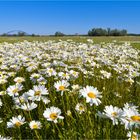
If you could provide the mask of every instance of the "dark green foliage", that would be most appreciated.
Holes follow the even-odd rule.
[[[94,29],[89,30],[88,35],[91,36],[123,36],[127,35],[127,30],[123,29],[123,30],[114,29],[106,28],[108,29],[98,28],[92,28]]]
[[[55,33],[55,36],[63,36],[66,35],[58,31]]]

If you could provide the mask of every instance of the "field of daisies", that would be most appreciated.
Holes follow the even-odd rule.
[[[0,44],[0,140],[35,139],[41,140],[50,139],[125,139],[136,140],[140,138],[140,50],[133,48],[129,42],[122,43],[116,42],[95,44],[90,38],[85,43],[75,42],[71,39],[64,41],[61,40],[57,41],[50,40],[45,42],[40,42],[36,41],[32,42],[25,41],[12,44],[4,42]]]

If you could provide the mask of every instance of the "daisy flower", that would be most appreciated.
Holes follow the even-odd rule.
[[[31,81],[34,83],[38,82],[36,81],[42,76],[40,74],[34,73],[30,76]]]
[[[86,102],[89,103],[90,103],[91,106],[94,104],[98,106],[101,102],[99,98],[101,98],[102,97],[100,92],[95,88],[91,86],[86,86],[86,87],[80,90],[80,94],[84,97],[86,98]]]
[[[75,108],[75,110],[81,114],[84,112],[85,112],[85,106],[83,104],[79,103],[78,103]]]
[[[49,121],[53,121],[55,123],[59,122],[56,120],[59,119],[64,119],[64,117],[59,114],[61,114],[61,110],[58,108],[53,106],[49,108],[46,108],[46,109],[43,114],[44,117]]]
[[[45,85],[47,82],[47,80],[43,77],[41,76],[38,80],[37,78],[37,82],[41,85]]]
[[[69,109],[66,114],[69,116],[73,115],[72,114],[72,113]]]
[[[54,85],[54,87],[58,90],[56,91],[61,91],[61,95],[63,95],[63,92],[67,90],[67,88],[69,85],[69,83],[67,81],[63,80],[61,81],[57,81]]]
[[[114,108],[111,104],[110,106],[105,106],[105,107],[103,115],[107,116],[109,118],[113,121],[113,125],[118,124],[119,119],[121,118],[123,113],[122,111],[123,110],[115,106]]]
[[[111,77],[111,73],[107,72],[108,71],[101,70],[100,72],[103,76],[104,77],[108,79]]]
[[[26,80],[22,77],[17,77],[14,79],[14,83],[15,82],[19,84],[25,81]]]
[[[124,109],[132,109],[138,111],[138,106],[132,105],[134,104],[127,103],[125,104],[124,105]]]
[[[57,73],[56,72],[53,68],[47,68],[47,73],[49,77],[52,76],[56,76]]]
[[[58,75],[60,77],[63,79],[67,79],[66,80],[70,79],[70,77],[69,73],[59,72]]]
[[[6,91],[0,91],[0,96],[6,95]]]
[[[132,129],[133,126],[137,127],[140,126],[140,115],[138,111],[139,110],[137,110],[133,108],[123,108],[123,118],[121,120],[124,125],[125,123],[125,128],[128,129]]]
[[[18,92],[22,90],[23,86],[20,84],[15,84],[17,85],[9,86],[7,89],[7,94],[10,96],[18,96],[20,94]]]
[[[11,121],[7,122],[7,128],[18,127],[19,127],[25,123],[25,118],[20,115],[16,116],[18,117],[11,117],[13,118],[9,120]]]
[[[29,111],[35,109],[37,107],[37,103],[36,105],[33,101],[32,103],[25,103],[22,105],[18,107],[24,110]]]
[[[129,139],[127,140],[138,140],[138,134],[135,132],[129,132],[128,131],[127,136]]]
[[[42,126],[40,122],[38,121],[34,121],[34,120],[30,122],[29,125],[31,129],[41,129]]]
[[[6,79],[0,78],[0,85],[2,85],[8,82]]]
[[[72,88],[73,91],[79,90],[80,88],[80,86],[78,85],[73,85]]]
[[[44,85],[39,85],[37,86],[33,86],[33,90],[29,90],[27,93],[28,97],[29,95],[28,99],[34,101],[40,101],[42,98],[42,96],[47,95],[49,94],[47,89],[46,89]]]
[[[14,97],[13,99],[16,105],[20,105],[24,103],[28,102],[28,97],[25,92],[23,95],[18,97]]]
[[[69,72],[74,78],[78,78],[78,75],[79,73],[73,70],[69,70],[71,71]]]

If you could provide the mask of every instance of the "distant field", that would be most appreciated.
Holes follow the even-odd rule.
[[[94,39],[92,40],[96,43],[105,42],[110,42],[114,40],[122,42],[125,41],[130,41],[134,47],[139,48],[140,48],[140,36],[133,36],[117,37],[92,37],[76,36],[55,37],[41,36],[43,37],[0,37],[0,42],[5,42],[14,43],[20,41],[28,40],[29,41],[42,41],[55,40],[59,40],[59,39],[63,40],[72,39],[74,41],[82,42],[86,42],[87,38],[89,38]]]
[[[1,37],[1,42],[5,42],[0,44],[0,140],[20,140],[25,139],[42,140],[71,139],[106,139],[108,140],[113,139],[120,140],[118,139],[138,140],[140,135],[140,50],[134,48],[128,43],[122,43],[125,41],[131,41],[132,45],[140,49],[139,37],[94,37],[89,39],[89,37],[38,37]],[[51,41],[53,40],[60,40],[58,41]]]

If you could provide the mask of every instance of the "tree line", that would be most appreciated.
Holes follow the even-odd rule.
[[[140,36],[140,34],[128,33],[126,29],[118,30],[120,29],[116,29],[106,28],[108,29],[100,28],[93,28],[89,30],[88,33],[83,35],[81,34],[75,33],[77,34],[69,35],[65,34],[59,31],[55,32],[55,34],[53,35],[49,35],[52,36],[57,36],[55,37],[60,36],[78,36],[76,35],[85,36]],[[0,36],[34,36],[32,37],[37,36],[42,36],[40,35],[32,34],[28,35],[24,32],[17,32],[19,33],[10,35],[5,33]]]
[[[126,36],[127,34],[127,30],[125,29],[120,30],[118,29],[114,29],[106,28],[108,29],[98,28],[94,28],[88,31],[88,33],[89,36]]]
[[[118,30],[120,29],[116,29],[106,28],[108,29],[100,28],[93,28],[89,30],[87,34],[83,35],[84,36],[140,36],[140,34],[128,33],[126,29]],[[59,31],[58,31],[56,32],[55,32],[54,36],[65,36],[67,35]],[[72,35],[70,36],[75,36],[80,34],[75,33],[77,34]],[[81,37],[81,34],[80,35]]]

